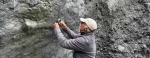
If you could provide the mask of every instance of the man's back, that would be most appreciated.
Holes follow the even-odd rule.
[[[96,53],[96,49],[95,38],[93,34],[88,34],[80,36],[85,38],[84,39],[88,40],[87,41],[87,43],[83,45],[85,45],[85,48],[82,50],[84,51],[74,51],[73,56],[73,58],[95,58]]]

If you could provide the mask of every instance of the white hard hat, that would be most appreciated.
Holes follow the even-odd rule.
[[[97,24],[95,20],[91,18],[80,18],[80,21],[86,23],[86,24],[93,32],[96,28],[97,30]]]

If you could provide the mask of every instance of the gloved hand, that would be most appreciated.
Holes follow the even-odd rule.
[[[65,29],[67,27],[64,21],[61,21],[59,24],[61,28]]]
[[[59,26],[57,22],[56,21],[53,25],[53,29],[59,28]]]

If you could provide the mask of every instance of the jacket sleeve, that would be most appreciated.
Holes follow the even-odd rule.
[[[67,27],[63,30],[69,35],[69,37],[73,39],[73,38],[77,38],[80,34],[77,34],[75,33]]]
[[[65,37],[64,36],[60,30],[59,28],[55,29],[54,30],[55,34],[58,39],[60,46],[63,46],[61,47],[66,48],[72,50],[79,51],[83,51],[85,47],[87,44],[87,40],[86,40],[82,37],[81,37],[74,39],[68,39]]]

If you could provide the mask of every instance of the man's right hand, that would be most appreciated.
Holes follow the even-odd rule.
[[[64,21],[61,21],[59,24],[61,28],[65,29],[67,27]]]
[[[53,25],[53,29],[59,28],[59,26],[57,22],[56,21]]]

